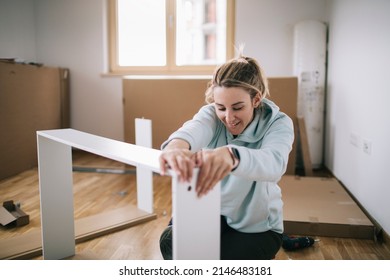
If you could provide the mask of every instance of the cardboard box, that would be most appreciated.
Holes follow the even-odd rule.
[[[284,221],[285,233],[291,235],[302,235],[323,236],[370,239],[375,239],[375,227],[373,224],[340,183],[334,178],[310,177],[301,177],[285,175],[278,184],[282,188],[282,193],[284,204]]]
[[[14,204],[12,200],[4,202],[2,207],[0,207],[0,224],[4,226],[11,227],[18,227],[26,225],[29,223],[29,215],[28,215],[21,210],[18,206]]]
[[[62,68],[0,62],[0,129],[1,133],[0,142],[0,180],[6,178],[13,176],[19,173],[37,166],[37,152],[36,131],[41,130],[62,128],[69,127],[69,70]]]

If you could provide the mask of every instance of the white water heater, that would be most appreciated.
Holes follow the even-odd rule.
[[[297,111],[298,117],[303,117],[305,121],[311,161],[313,168],[317,168],[321,166],[323,162],[324,117],[325,95],[326,59],[327,41],[327,26],[323,22],[309,20],[297,23],[294,27],[294,75],[298,77],[298,98]]]

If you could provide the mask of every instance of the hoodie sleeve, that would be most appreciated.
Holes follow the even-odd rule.
[[[207,146],[212,139],[217,126],[217,118],[212,105],[205,105],[196,113],[192,119],[184,123],[182,127],[169,136],[168,140],[167,140],[161,145],[161,149],[164,149],[167,144],[173,139],[182,139],[186,141],[190,144],[190,150],[195,152]]]
[[[294,139],[294,130],[292,121],[285,113],[280,113],[280,117],[276,118],[263,137],[261,145],[259,148],[250,148],[234,145],[230,145],[238,150],[240,157],[240,163],[236,169],[232,173],[233,175],[256,181],[279,181],[281,177],[285,172],[287,168],[288,159]]]

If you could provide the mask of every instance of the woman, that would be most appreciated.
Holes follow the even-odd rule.
[[[217,68],[205,94],[208,105],[203,106],[195,116],[174,133],[163,144],[160,159],[161,175],[166,174],[168,167],[176,172],[181,180],[191,181],[193,167],[199,167],[199,172],[196,189],[198,196],[205,195],[221,179],[221,259],[272,259],[276,254],[282,245],[283,221],[281,191],[277,184],[281,177],[285,172],[294,137],[292,120],[271,101],[266,98],[269,94],[268,83],[263,71],[255,59],[241,56],[228,62]],[[172,230],[171,222],[160,237],[160,247],[164,259],[172,259]]]

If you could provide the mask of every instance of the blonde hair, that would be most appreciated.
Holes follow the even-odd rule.
[[[205,93],[205,99],[207,103],[214,103],[214,95],[213,91],[215,87],[238,87],[246,90],[250,95],[252,100],[259,92],[261,100],[269,95],[268,81],[263,70],[255,59],[243,56],[242,52],[238,57],[231,60],[218,67],[214,72],[212,80],[209,82],[208,87]]]

